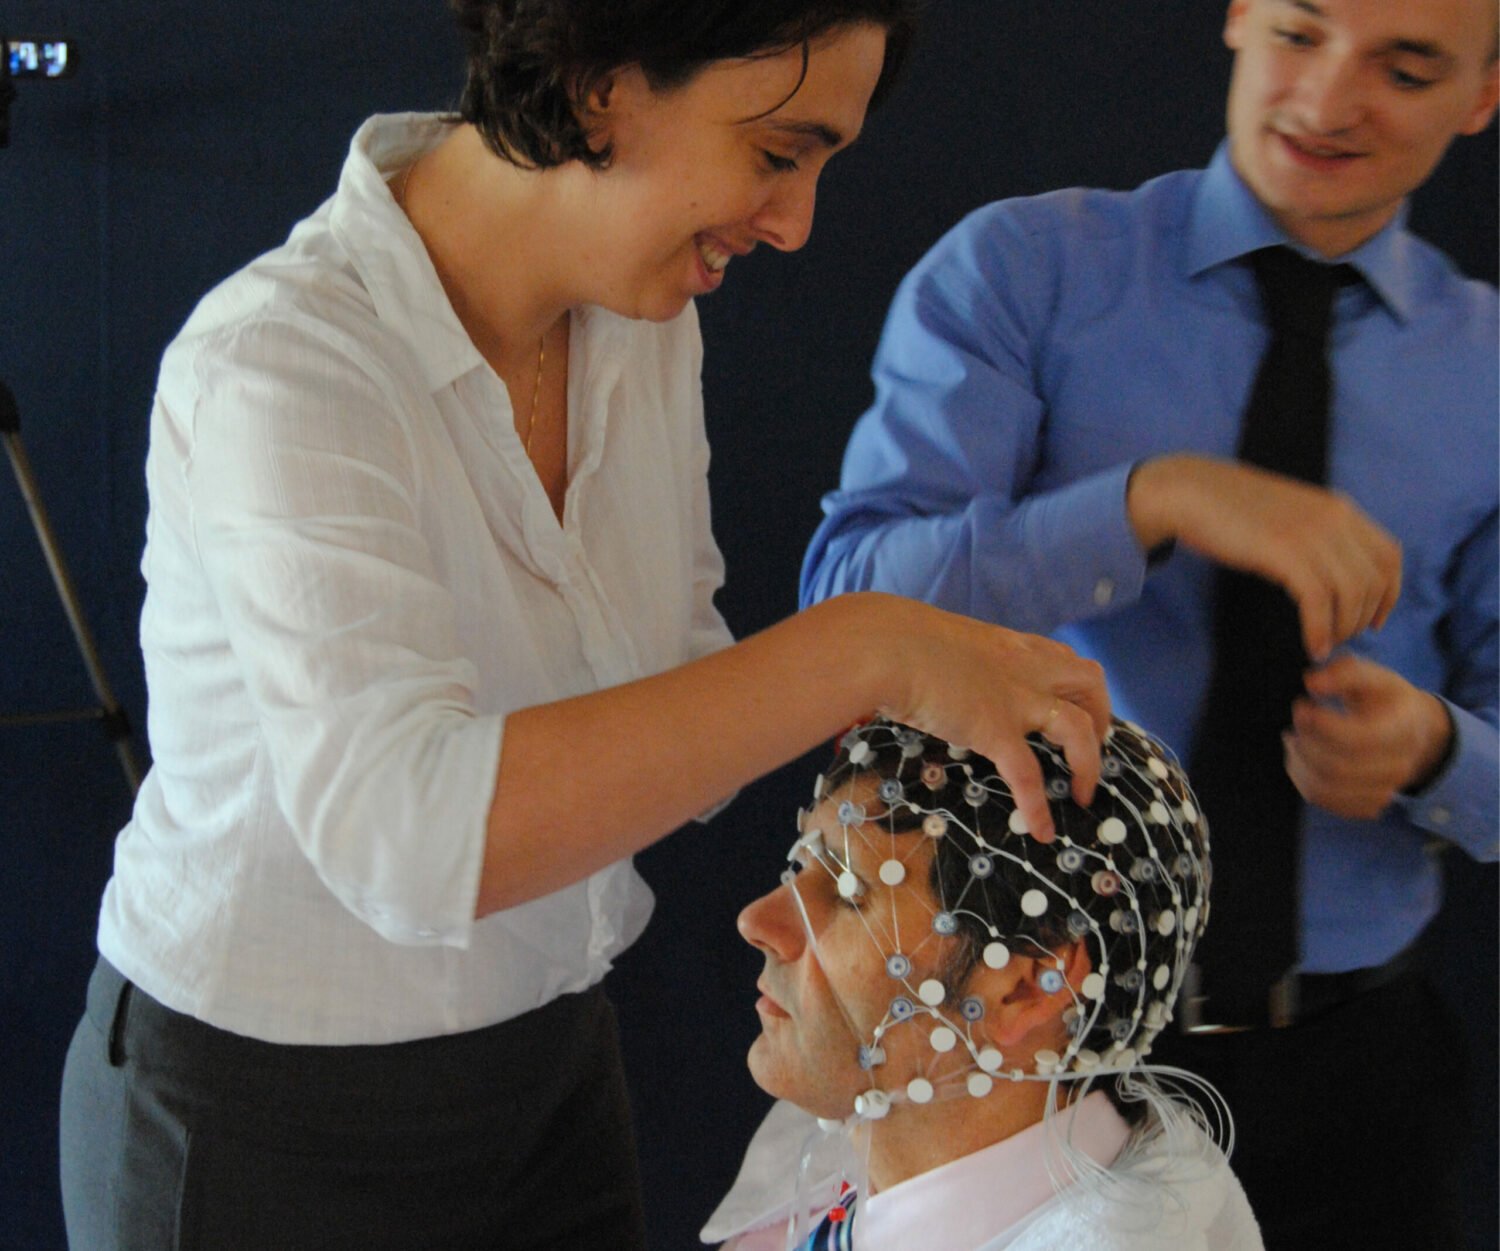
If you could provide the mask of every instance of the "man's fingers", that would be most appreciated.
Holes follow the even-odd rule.
[[[1283,732],[1284,766],[1286,773],[1299,793],[1308,803],[1317,803],[1316,787],[1312,772],[1307,764],[1295,735],[1288,732]]]
[[[1292,712],[1292,726],[1300,737],[1331,743],[1336,750],[1346,750],[1352,746],[1353,732],[1357,727],[1356,723],[1339,709],[1304,699],[1294,701]]]
[[[1383,779],[1365,776],[1351,776],[1329,771],[1313,759],[1307,743],[1287,733],[1283,736],[1285,769],[1295,788],[1307,802],[1339,815],[1360,820],[1376,817],[1390,802],[1393,792]]]
[[[1329,572],[1348,601],[1351,627],[1345,638],[1372,625],[1382,624],[1399,597],[1401,582],[1401,546],[1398,540],[1346,495],[1334,491],[1333,517],[1326,531],[1328,542],[1326,556]]]
[[[1393,694],[1393,680],[1400,681],[1391,671],[1362,657],[1345,654],[1334,658],[1307,673],[1303,682],[1311,695],[1320,701],[1336,700],[1348,713],[1358,713],[1379,704],[1385,698]]]
[[[1401,585],[1399,555],[1397,555],[1394,568],[1381,568],[1377,560],[1377,575],[1367,586],[1365,602],[1363,606],[1364,628],[1380,629],[1397,602]]]
[[[1266,526],[1274,526],[1277,538],[1259,547],[1255,570],[1281,585],[1297,604],[1305,645],[1311,657],[1322,660],[1335,647],[1371,627],[1383,624],[1400,596],[1400,544],[1348,498],[1326,489],[1279,483],[1268,494],[1273,512],[1264,514]]]
[[[1293,704],[1292,725],[1296,740],[1309,763],[1323,772],[1350,777],[1378,775],[1390,769],[1397,754],[1380,724],[1340,708],[1317,704],[1309,700],[1298,700]]]
[[[1331,569],[1317,576],[1318,590],[1313,603],[1322,606],[1323,617],[1322,652],[1314,654],[1309,648],[1309,655],[1321,659],[1334,648],[1354,637],[1372,624],[1374,614],[1381,600],[1382,587],[1368,562],[1356,561],[1357,568],[1344,567]]]
[[[1387,579],[1384,592],[1372,619],[1372,625],[1378,629],[1383,627],[1399,599],[1402,583],[1402,574],[1400,558],[1398,551],[1393,575]]]
[[[1288,582],[1285,587],[1297,605],[1304,647],[1309,657],[1316,662],[1321,662],[1327,657],[1333,646],[1333,610],[1326,588],[1310,578],[1300,583]]]
[[[1375,532],[1371,540],[1372,559],[1376,569],[1376,582],[1379,592],[1370,615],[1370,624],[1377,629],[1383,626],[1398,601],[1402,585],[1402,549],[1399,541],[1383,529],[1371,523]]]
[[[1327,782],[1348,785],[1386,786],[1392,780],[1395,761],[1391,752],[1380,750],[1355,750],[1325,737],[1299,732],[1287,734],[1284,743],[1294,751],[1307,769]]]

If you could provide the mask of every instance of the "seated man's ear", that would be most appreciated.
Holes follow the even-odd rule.
[[[1066,1035],[1061,1016],[1073,1004],[1085,977],[1092,971],[1091,961],[1083,940],[1047,956],[1029,957],[1013,955],[1002,969],[992,969],[981,963],[973,973],[965,993],[980,997],[985,1004],[984,1031],[1001,1050],[1017,1046],[1035,1032],[1030,1042],[1041,1048]],[[1053,971],[1060,972],[1066,985],[1050,990],[1045,988],[1052,979],[1046,975]]]

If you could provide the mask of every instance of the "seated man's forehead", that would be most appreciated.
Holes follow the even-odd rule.
[[[808,809],[800,809],[797,818],[797,837],[789,849],[788,859],[805,863],[827,855],[842,867],[858,870],[869,868],[872,876],[876,865],[890,857],[894,842],[902,859],[911,865],[914,855],[921,855],[921,865],[924,869],[930,854],[922,855],[920,849],[924,841],[920,828],[891,830],[884,820],[891,815],[888,807],[877,796],[878,778],[862,775],[846,780]]]

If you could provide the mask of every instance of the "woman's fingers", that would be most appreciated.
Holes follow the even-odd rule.
[[[1041,843],[1051,843],[1056,835],[1045,793],[1043,776],[1036,756],[1020,735],[1004,738],[993,753],[987,752],[1001,778],[1010,789],[1017,811],[1031,836]]]
[[[1051,719],[1050,727],[1042,729],[1044,736],[1061,748],[1072,772],[1072,795],[1076,802],[1085,806],[1091,804],[1100,774],[1100,745],[1103,737],[1096,732],[1095,719],[1080,704],[1064,700]]]
[[[883,713],[956,745],[968,747],[989,758],[1012,793],[1021,819],[1038,840],[1051,841],[1053,828],[1039,763],[1026,737],[1039,732],[1061,749],[1074,775],[1073,794],[1082,803],[1090,802],[1100,773],[1100,743],[1110,724],[1111,710],[1102,667],[1055,640],[998,627],[898,597],[876,596],[867,601],[876,612],[869,620],[882,640],[864,655],[878,658],[886,695],[879,708]]]
[[[1039,765],[1026,736],[1038,732],[1061,749],[1074,775],[1073,794],[1080,803],[1090,803],[1100,773],[1100,743],[1110,724],[1111,710],[1102,667],[1054,640],[961,619],[963,632],[984,657],[984,664],[947,670],[948,680],[957,679],[943,697],[954,702],[942,714],[955,710],[970,723],[952,726],[953,734],[936,730],[941,736],[974,748],[991,759],[1011,791],[1019,812],[1033,836],[1046,843],[1055,836]],[[990,680],[976,680],[987,667]]]

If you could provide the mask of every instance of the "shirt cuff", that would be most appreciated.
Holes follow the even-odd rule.
[[[1454,738],[1445,764],[1427,786],[1415,794],[1397,796],[1396,803],[1414,826],[1462,846],[1478,860],[1496,859],[1496,818],[1497,738],[1495,729],[1474,714],[1444,699],[1443,703],[1453,725]]]
[[[1125,509],[1126,488],[1133,465],[1126,463],[1031,498],[1023,523],[1023,541],[1036,594],[1047,603],[1053,620],[1074,622],[1098,616],[1135,602],[1142,592],[1148,563],[1130,524]]]

